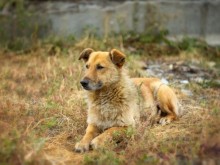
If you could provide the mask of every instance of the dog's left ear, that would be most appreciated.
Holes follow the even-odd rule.
[[[90,55],[94,50],[90,48],[87,48],[83,50],[80,54],[79,60],[83,59],[85,63],[86,62],[87,62],[89,58]]]
[[[116,49],[112,49],[110,52],[110,57],[113,63],[120,68],[124,65],[125,61],[125,57],[126,57],[123,53]]]

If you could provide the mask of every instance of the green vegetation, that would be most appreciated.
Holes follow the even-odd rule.
[[[84,160],[84,164],[87,165],[105,164],[106,165],[117,165],[122,164],[122,162],[117,156],[115,152],[109,150],[103,149],[100,150],[96,153],[94,155],[90,156],[86,154],[85,153]]]

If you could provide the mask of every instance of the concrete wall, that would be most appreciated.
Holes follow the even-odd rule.
[[[216,44],[220,45],[220,0],[154,0],[141,1],[135,0],[137,1],[108,1],[108,3],[103,3],[106,1],[96,1],[93,3],[79,3],[56,1],[44,2],[29,6],[35,11],[39,13],[42,18],[46,19],[51,28],[50,33],[59,36],[66,36],[73,35],[78,37],[84,32],[86,28],[92,28],[100,35],[105,37],[113,32],[124,32],[128,31],[143,32],[150,28],[161,29],[168,29],[170,38],[177,39],[186,36],[199,37],[206,40],[208,43],[216,45]]]

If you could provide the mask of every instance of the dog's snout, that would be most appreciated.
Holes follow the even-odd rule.
[[[80,82],[83,87],[87,87],[89,83],[89,80],[88,79],[84,79],[80,81]]]

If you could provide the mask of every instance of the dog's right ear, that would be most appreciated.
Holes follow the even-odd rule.
[[[89,58],[90,55],[94,50],[90,48],[87,48],[83,50],[80,54],[79,60],[83,59],[85,63],[86,62],[87,62]]]

